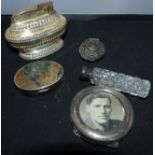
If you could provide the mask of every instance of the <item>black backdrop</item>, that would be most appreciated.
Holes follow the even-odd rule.
[[[75,16],[70,15],[66,16],[68,21],[67,26],[67,31],[64,37],[64,46],[62,50],[43,59],[53,60],[57,61],[63,65],[65,72],[63,82],[56,88],[44,95],[38,96],[26,96],[16,89],[14,85],[13,78],[16,71],[21,67],[29,62],[19,58],[17,51],[6,42],[4,35],[6,29],[10,23],[10,16],[2,16],[2,61],[1,65],[2,73],[2,104],[1,102],[2,112],[1,116],[2,124],[2,155],[30,155],[38,154],[49,155],[55,152],[69,152],[105,154],[140,155],[152,154],[153,143],[152,139],[153,119],[153,108],[152,89],[148,98],[146,99],[125,95],[131,101],[135,115],[135,119],[133,127],[131,131],[120,144],[119,148],[113,149],[95,146],[87,143],[78,138],[74,135],[70,117],[70,109],[71,101],[75,94],[82,89],[90,85],[89,82],[80,81],[79,77],[81,66],[86,65],[93,67],[100,67],[115,71],[137,76],[148,79],[153,83],[152,79],[153,45],[153,27],[152,16]],[[89,63],[81,59],[78,52],[78,49],[83,40],[87,39],[89,37],[97,37],[104,43],[106,50],[106,54],[104,58],[97,62],[93,63]]]

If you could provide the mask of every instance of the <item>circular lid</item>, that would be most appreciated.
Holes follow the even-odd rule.
[[[105,51],[104,45],[101,43],[99,39],[95,38],[89,38],[86,40],[80,45],[79,52],[82,58],[85,58],[83,59],[93,62],[91,61],[95,61],[99,59],[104,55]]]
[[[55,34],[64,28],[66,24],[66,20],[65,17],[56,12],[53,8],[53,6],[52,2],[46,2],[48,3],[44,3],[40,4],[35,7],[28,9],[22,11],[16,14],[14,14],[11,18],[11,23],[10,27],[6,30],[5,36],[8,41],[15,43],[22,43],[32,41]]]
[[[36,61],[38,62],[33,62],[26,65],[19,69],[16,73],[14,77],[14,81],[16,86],[21,89],[27,91],[38,91],[43,92],[40,90],[44,90],[55,84],[60,80],[62,79],[64,72],[63,68],[59,63],[52,61]]]
[[[75,96],[72,102],[71,109],[71,117],[76,130],[82,138],[90,142],[97,144],[109,144],[112,142],[120,140],[123,137],[127,134],[132,126],[134,117],[133,114],[133,110],[131,105],[127,98],[125,96],[109,87],[105,87],[93,86],[94,87],[89,87],[82,90]]]

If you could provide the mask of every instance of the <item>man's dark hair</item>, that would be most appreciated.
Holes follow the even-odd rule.
[[[98,93],[91,95],[87,100],[87,104],[91,104],[94,99],[99,98],[104,98],[108,99],[110,104],[111,104],[111,100],[109,96],[103,94],[99,94]]]

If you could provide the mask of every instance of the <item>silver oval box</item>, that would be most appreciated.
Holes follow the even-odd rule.
[[[55,86],[58,82],[60,82],[63,77],[64,71],[63,67],[58,63],[54,61],[46,60],[42,61],[37,61],[27,64],[21,68],[17,71],[14,77],[14,82],[17,88],[21,89],[23,91],[29,93],[27,92],[40,93],[45,92],[49,90]]]
[[[96,144],[108,145],[114,147],[118,146],[118,144],[119,140],[123,138],[130,130],[132,126],[134,117],[133,114],[133,110],[131,105],[127,98],[125,96],[109,87],[103,87],[96,86],[92,87],[89,87],[82,90],[75,96],[72,102],[71,109],[71,118],[74,125],[74,131],[76,135],[89,142]]]

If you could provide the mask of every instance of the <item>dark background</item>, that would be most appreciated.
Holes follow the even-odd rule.
[[[133,107],[135,115],[135,118],[132,130],[123,140],[120,144],[119,148],[115,149],[91,145],[81,140],[73,134],[73,127],[71,123],[70,112],[70,107],[72,99],[79,90],[91,85],[88,81],[79,81],[80,70],[83,65],[87,65],[91,67],[99,67],[140,77],[150,80],[153,86],[152,72],[153,68],[153,21],[152,16],[79,16],[73,16],[69,15],[65,17],[68,19],[67,31],[64,37],[64,48],[52,55],[43,59],[54,60],[63,65],[65,72],[63,82],[57,87],[45,95],[37,96],[27,96],[22,94],[14,85],[13,79],[16,71],[24,65],[30,62],[23,60],[18,56],[17,51],[8,44],[4,37],[5,30],[10,26],[10,16],[2,16],[2,52],[1,56],[2,82],[2,100],[1,104],[2,110],[1,116],[2,124],[2,128],[1,132],[2,138],[2,155],[50,155],[53,153],[66,152],[71,153],[86,153],[107,154],[111,155],[115,154],[122,155],[151,155],[153,151],[153,105],[152,88],[149,96],[147,99],[143,99],[125,94],[125,95],[130,101]],[[87,62],[80,58],[78,51],[80,44],[89,37],[94,37],[99,38],[105,44],[106,52],[104,58],[97,62],[91,63]]]

